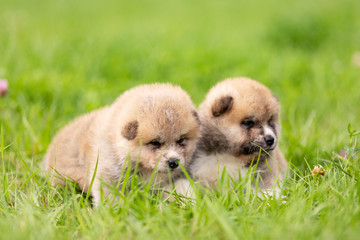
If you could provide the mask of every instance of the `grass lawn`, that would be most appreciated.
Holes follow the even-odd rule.
[[[2,0],[0,4],[0,77],[9,80],[9,93],[0,99],[0,239],[245,239],[357,239],[360,235],[360,156],[358,143],[360,124],[360,0],[289,1],[285,0],[225,1],[204,0],[164,1],[152,0],[122,1],[110,0],[96,1]],[[61,127],[76,116],[113,102],[125,90],[143,83],[168,82],[180,85],[190,94],[195,104],[200,104],[209,88],[219,81],[231,76],[247,76],[266,84],[279,98],[281,103],[282,131],[280,146],[292,167],[283,190],[284,199],[259,199],[251,192],[241,191],[250,182],[245,178],[237,184],[239,192],[228,188],[225,177],[223,187],[216,191],[199,192],[195,204],[164,201],[161,197],[152,195],[149,190],[136,187],[113,207],[100,206],[96,209],[91,208],[91,202],[72,187],[58,188],[50,186],[41,169],[42,158],[52,138]],[[325,176],[312,177],[311,170],[318,163],[325,168]]]

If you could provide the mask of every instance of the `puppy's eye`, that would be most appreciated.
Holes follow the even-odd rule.
[[[251,120],[246,120],[240,123],[242,124],[242,125],[246,127],[251,128],[255,125],[255,122]]]
[[[183,137],[179,139],[176,143],[182,146],[185,145],[185,141],[188,140],[184,137]]]
[[[153,140],[147,144],[150,145],[156,148],[160,148],[161,147],[161,143],[160,142],[156,140]]]

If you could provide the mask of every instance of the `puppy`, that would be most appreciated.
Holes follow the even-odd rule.
[[[199,124],[195,107],[187,93],[179,87],[168,84],[153,84],[136,87],[122,94],[113,104],[79,117],[62,129],[55,137],[49,147],[44,160],[45,170],[74,180],[86,193],[89,189],[90,183],[94,173],[96,164],[98,162],[96,176],[91,191],[95,205],[99,205],[101,180],[114,186],[121,180],[121,174],[129,159],[132,172],[137,164],[137,172],[145,181],[149,181],[155,169],[157,182],[162,187],[169,188],[169,172],[173,181],[181,177],[182,172],[178,164],[187,166],[195,149],[199,133]],[[184,186],[188,186],[182,178],[180,188],[184,191]],[[104,196],[108,196],[109,190],[103,185]],[[63,183],[61,179],[55,177],[53,181]]]
[[[247,78],[234,78],[225,80],[219,83],[212,88],[199,108],[199,117],[201,124],[201,135],[197,145],[197,149],[194,155],[190,169],[193,174],[202,184],[211,185],[215,184],[219,176],[222,172],[224,168],[231,177],[238,180],[240,172],[243,177],[251,165],[256,165],[259,158],[256,174],[260,177],[259,187],[266,192],[272,189],[271,193],[277,192],[277,180],[280,184],[283,178],[287,167],[287,163],[277,144],[280,132],[279,115],[280,108],[278,100],[271,92],[270,90],[258,82]]]

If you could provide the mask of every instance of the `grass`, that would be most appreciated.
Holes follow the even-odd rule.
[[[360,2],[355,0],[287,1],[283,0],[271,1],[157,1],[85,1],[3,0],[0,9],[0,78],[8,78],[10,87],[8,94],[0,99],[1,140],[0,145],[0,239],[71,239],[78,237],[85,239],[113,239],[123,238],[146,239],[230,239],[245,238],[268,239],[356,239],[360,233],[359,164],[358,142],[360,110],[359,77],[360,69],[351,59],[359,51],[360,27]],[[142,83],[169,82],[180,85],[189,93],[196,104],[201,102],[209,88],[222,79],[232,76],[248,76],[263,82],[278,96],[282,105],[282,134],[280,145],[292,168],[283,191],[286,202],[281,199],[259,199],[252,193],[233,192],[227,185],[226,176],[222,189],[197,195],[196,204],[177,205],[151,194],[149,189],[132,186],[132,192],[122,197],[118,204],[112,207],[91,208],[91,202],[73,187],[63,188],[51,187],[39,166],[47,147],[57,130],[76,116],[110,103],[124,90]],[[312,177],[311,170],[318,163],[325,168],[325,176]],[[247,177],[237,184],[240,191],[248,184]]]

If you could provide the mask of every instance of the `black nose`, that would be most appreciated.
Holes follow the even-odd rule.
[[[171,170],[172,170],[178,167],[180,165],[178,164],[179,160],[177,159],[173,158],[168,160],[168,164]]]
[[[264,138],[264,139],[267,145],[270,147],[273,145],[275,140],[274,137],[273,137],[269,135]]]

